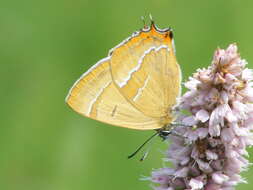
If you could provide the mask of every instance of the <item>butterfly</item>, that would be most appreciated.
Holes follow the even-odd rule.
[[[181,90],[180,84],[181,82],[181,71],[176,59],[174,43],[172,30],[169,28],[159,29],[152,20],[150,26],[145,26],[139,31],[134,33],[128,38],[109,51],[109,53],[107,57],[99,61],[86,72],[76,81],[66,97],[66,102],[73,110],[86,117],[115,126],[141,130],[149,130],[154,129],[161,132],[173,122],[175,117],[173,113],[173,108],[177,103],[177,97],[180,96]]]

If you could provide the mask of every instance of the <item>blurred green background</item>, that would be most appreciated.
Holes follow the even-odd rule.
[[[1,117],[0,138],[0,190],[116,190],[148,190],[151,182],[138,180],[141,175],[148,176],[152,168],[157,168],[163,165],[161,159],[167,146],[157,139],[147,160],[141,163],[137,158],[127,161],[126,156],[130,153],[148,137],[154,132],[150,131],[137,131],[114,127],[82,117],[72,111],[64,102],[64,98],[75,80],[92,65],[107,55],[108,50],[143,26],[140,17],[151,13],[160,28],[171,26],[174,30],[178,61],[182,68],[185,81],[198,67],[205,67],[210,63],[214,49],[219,46],[224,48],[230,43],[238,43],[241,54],[249,63],[253,63],[253,25],[253,1],[247,0],[214,0],[210,1],[196,0],[191,1],[181,0],[130,0],[126,1],[114,0],[101,1],[95,0],[46,0],[42,1],[30,0],[0,0],[0,62],[1,106],[0,113]],[[253,168],[244,174],[250,183],[246,185],[240,185],[237,189],[249,190],[253,188]],[[253,151],[249,148],[251,158]],[[248,65],[253,69],[253,64]]]

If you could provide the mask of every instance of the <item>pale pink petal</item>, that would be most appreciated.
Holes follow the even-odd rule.
[[[230,109],[230,108],[227,104],[223,104],[218,106],[217,106],[213,112],[211,114],[209,122],[209,125],[212,126],[219,124],[221,124],[223,127],[224,123],[224,118],[226,115],[226,114]]]
[[[189,129],[184,135],[184,136],[188,138],[189,141],[196,141],[198,138],[198,134],[196,130]]]
[[[215,153],[209,150],[206,150],[206,153],[205,151],[207,159],[210,160],[217,160],[218,159],[218,155]]]
[[[253,80],[253,70],[251,69],[245,68],[242,72],[242,79],[245,80]]]
[[[208,183],[205,187],[205,190],[222,190],[220,186],[220,185],[213,183],[209,184]]]
[[[214,84],[217,85],[217,84],[221,84],[225,83],[226,80],[218,73],[216,73],[214,80]]]
[[[213,181],[218,184],[221,184],[229,180],[229,177],[223,174],[219,173],[213,173],[212,176]]]
[[[201,173],[199,169],[193,166],[190,166],[189,171],[189,175],[194,176],[199,176]]]
[[[182,169],[176,171],[174,174],[175,177],[186,177],[188,175],[189,169],[188,167],[185,167],[181,168]]]
[[[222,187],[222,189],[220,190],[235,190],[235,188],[231,186],[225,186],[227,187]]]
[[[196,162],[198,163],[200,170],[201,170],[206,173],[210,173],[214,170],[210,167],[210,164],[199,159],[197,159]]]
[[[198,122],[198,120],[193,116],[187,116],[189,117],[185,117],[182,122],[183,124],[189,126],[193,126],[197,124]]]
[[[228,94],[227,92],[223,90],[221,93],[221,99],[223,104],[227,104],[229,99]]]
[[[208,129],[206,128],[198,128],[196,131],[198,135],[199,138],[202,139],[206,137],[207,137],[208,133]]]
[[[220,160],[215,160],[210,163],[212,164],[210,164],[213,169],[216,170],[223,170],[224,169],[224,165],[225,161],[224,159],[218,159]]]
[[[209,134],[213,137],[220,136],[220,129],[221,129],[219,124],[215,124],[217,125],[210,126],[209,129]]]
[[[237,151],[236,151],[231,147],[227,147],[227,149],[225,153],[226,155],[226,157],[231,158],[235,158],[239,157],[239,155]]]
[[[197,147],[193,147],[191,154],[191,158],[198,159],[199,155],[199,151],[198,151]]]
[[[194,179],[195,178],[192,178],[189,183],[189,185],[190,185],[192,190],[201,190],[203,188],[204,184],[202,181]]]
[[[163,184],[167,184],[169,182],[170,178],[170,176],[174,174],[175,172],[175,170],[171,168],[163,168],[159,170],[157,170],[152,172],[152,176],[150,180],[155,183]]]
[[[180,178],[173,178],[170,184],[172,187],[180,189],[185,188],[185,184],[183,180]]]
[[[163,185],[159,186],[154,186],[153,189],[156,190],[176,190],[172,187],[168,187],[167,185]]]
[[[237,121],[238,120],[236,116],[235,116],[231,110],[228,110],[225,117],[228,121],[232,123]]]
[[[248,136],[249,134],[249,130],[247,128],[243,128],[239,127],[237,123],[233,123],[230,125],[235,134],[239,136]]]
[[[226,128],[222,129],[221,135],[221,139],[225,142],[230,142],[234,139],[235,135],[232,129],[230,128]]]
[[[227,81],[228,82],[232,82],[232,83],[238,80],[235,76],[229,73],[227,73],[225,78]]]
[[[157,176],[159,175],[155,176],[152,176],[151,181],[155,183],[164,184],[168,184],[169,180],[170,180],[169,176],[163,175]]]
[[[207,96],[205,97],[206,101],[211,102],[215,102],[219,99],[217,99],[219,96],[219,92],[216,88],[212,88],[209,92]]]
[[[187,165],[185,164],[189,163],[190,159],[189,157],[185,157],[181,160],[180,164],[183,165]]]
[[[191,79],[189,81],[184,83],[185,87],[192,90],[196,89],[197,85],[200,84],[200,81],[197,80],[193,78],[189,78]]]
[[[209,141],[210,146],[213,147],[213,148],[218,146],[222,144],[222,141],[221,140],[216,138],[217,139],[213,138],[210,138]]]
[[[199,73],[199,77],[198,77],[200,81],[206,85],[206,84],[211,82],[212,80],[212,78],[210,76],[210,71],[206,70],[200,70]],[[202,87],[205,87],[203,84]]]
[[[200,110],[196,113],[196,119],[200,120],[202,122],[206,122],[209,118],[209,114],[206,110],[202,109]]]

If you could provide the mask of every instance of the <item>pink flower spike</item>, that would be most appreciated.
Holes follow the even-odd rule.
[[[247,147],[253,145],[253,136],[252,132],[253,128],[253,70],[246,68],[247,62],[241,59],[237,49],[236,44],[232,44],[226,49],[219,49],[215,51],[212,63],[207,69],[199,69],[184,85],[189,89],[180,99],[178,107],[180,113],[177,118],[177,123],[182,123],[183,125],[174,127],[175,133],[171,134],[169,139],[171,143],[166,155],[168,160],[174,165],[173,169],[166,167],[162,169],[153,171],[150,180],[157,184],[156,190],[173,190],[177,189],[188,190],[234,190],[237,184],[247,182],[240,175],[241,172],[246,170],[250,164],[247,158],[248,154]],[[189,113],[187,116],[183,114],[185,110]]]

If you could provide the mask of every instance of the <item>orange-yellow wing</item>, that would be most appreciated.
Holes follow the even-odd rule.
[[[155,118],[166,118],[168,123],[173,119],[173,117],[170,112],[171,108],[176,104],[176,98],[179,96],[180,92],[181,72],[176,60],[174,47],[173,44],[172,32],[170,29],[164,30],[159,30],[153,23],[149,29],[142,31],[118,46],[111,51],[111,59],[110,63],[111,67],[112,77],[117,87],[123,96],[136,108],[146,115]]]
[[[111,61],[109,57],[102,60],[95,65],[89,70],[74,84],[69,93],[66,99],[67,104],[74,110],[84,116],[103,122],[107,123],[112,125],[141,130],[154,129],[160,128],[164,126],[164,122],[162,120],[150,117],[145,115],[134,107],[124,98],[116,87],[112,79],[111,75],[109,62]]]

